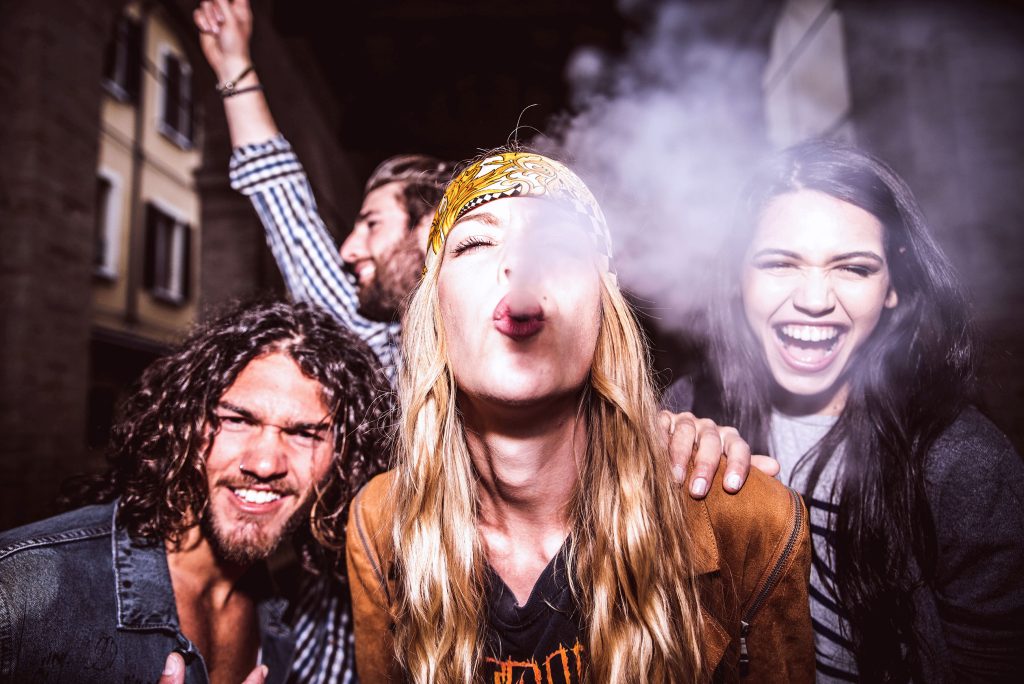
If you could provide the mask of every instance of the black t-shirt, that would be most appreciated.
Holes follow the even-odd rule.
[[[586,657],[580,611],[575,604],[566,574],[566,560],[567,546],[563,547],[541,573],[525,605],[519,606],[513,593],[490,567],[487,572],[489,623],[487,637],[488,648],[483,665],[482,682],[520,682],[544,684],[581,683]]]

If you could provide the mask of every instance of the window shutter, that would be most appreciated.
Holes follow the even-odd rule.
[[[125,69],[124,73],[125,81],[123,85],[132,102],[138,103],[141,88],[142,44],[142,27],[140,23],[127,17],[122,17],[124,41],[124,49]]]
[[[182,226],[184,233],[184,241],[182,259],[183,259],[182,270],[182,285],[181,289],[182,299],[182,304],[190,300],[191,292],[192,260],[192,236],[193,230],[191,226],[186,224]]]
[[[180,125],[177,129],[190,143],[193,139],[193,116],[192,87],[191,70],[187,68],[183,68],[181,74],[181,103],[179,109],[179,119]]]
[[[162,115],[164,123],[169,126],[172,130],[180,132],[179,119],[181,88],[181,70],[179,61],[173,55],[167,54],[164,60],[164,106]]]
[[[152,204],[147,203],[145,208],[143,282],[144,289],[151,290],[156,286],[156,265],[158,234],[159,212]]]
[[[94,244],[94,254],[93,265],[97,268],[102,268],[108,265],[108,255],[110,248],[109,241],[110,237],[107,232],[107,224],[109,212],[110,195],[112,186],[109,180],[102,176],[98,176],[95,201]]]

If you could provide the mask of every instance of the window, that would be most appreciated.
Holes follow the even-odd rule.
[[[94,232],[94,274],[101,278],[112,279],[116,278],[120,231],[120,184],[115,174],[101,170],[97,177]]]
[[[162,104],[158,130],[180,147],[187,149],[191,148],[193,133],[193,112],[190,65],[179,56],[165,49],[163,55],[161,72]]]
[[[145,246],[145,256],[143,272],[143,285],[156,299],[169,304],[180,305],[186,302],[189,296],[191,237],[191,229],[185,222],[176,218],[152,203],[146,205]]]
[[[117,99],[126,102],[137,103],[140,91],[142,51],[142,27],[138,21],[126,15],[121,15],[117,21],[112,38],[108,45],[104,64],[103,83],[107,90]]]

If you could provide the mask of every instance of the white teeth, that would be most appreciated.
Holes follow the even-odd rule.
[[[262,504],[273,502],[281,498],[281,495],[275,492],[264,490],[240,489],[234,489],[233,492],[241,499],[249,503]]]
[[[831,340],[837,337],[840,333],[840,329],[835,326],[811,326],[803,325],[789,324],[781,327],[781,332],[787,337],[802,341],[814,342]]]

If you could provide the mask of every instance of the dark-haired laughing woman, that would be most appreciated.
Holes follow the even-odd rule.
[[[811,580],[811,604],[815,627],[818,681],[1020,681],[1024,665],[1024,464],[1004,435],[970,403],[976,359],[966,301],[951,265],[928,232],[921,212],[906,184],[884,163],[852,147],[813,141],[784,151],[756,175],[744,197],[718,295],[710,309],[716,392],[696,392],[697,402],[712,396],[721,401],[718,417],[737,427],[757,453],[769,453],[780,461],[782,481],[802,492],[810,511],[815,554]]]

